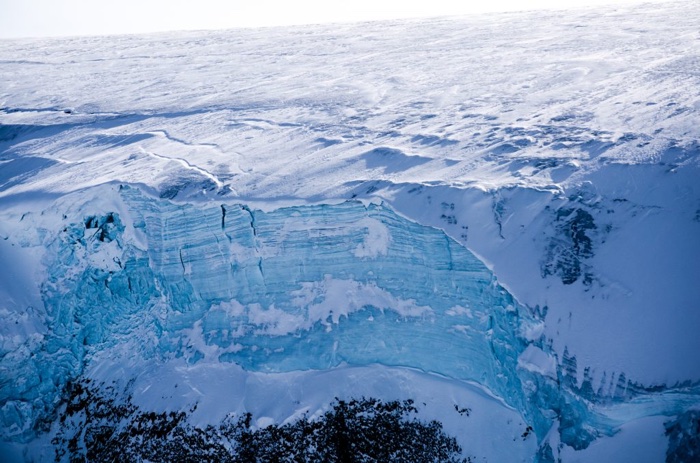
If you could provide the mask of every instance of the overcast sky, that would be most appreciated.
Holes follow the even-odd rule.
[[[467,0],[345,0],[338,2],[328,0],[109,0],[0,0],[0,38],[20,37],[119,34],[176,30],[213,29],[356,21],[367,20],[468,14],[481,12],[512,11],[531,9],[575,7],[600,4],[625,3],[638,3],[642,0],[482,0],[478,2]]]

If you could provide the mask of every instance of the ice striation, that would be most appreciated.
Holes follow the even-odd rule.
[[[31,348],[3,357],[2,368],[21,370],[17,377],[36,379],[6,383],[2,389],[2,417],[6,433],[16,437],[30,437],[41,420],[50,418],[65,383],[79,376],[87,361],[108,352],[151,359],[186,358],[188,362],[234,362],[251,371],[277,372],[332,368],[342,364],[404,366],[482,384],[521,411],[527,408],[518,370],[518,357],[528,342],[519,335],[522,326],[536,321],[498,283],[481,261],[442,232],[404,219],[383,205],[353,201],[338,204],[290,207],[264,212],[239,204],[196,206],[152,198],[135,188],[121,187],[117,193],[128,217],[113,211],[87,216],[49,232],[45,263],[48,274],[42,289],[48,332]]]
[[[407,220],[382,203],[356,201],[287,207],[266,211],[235,203],[186,204],[155,197],[129,185],[97,187],[93,197],[113,196],[109,211],[100,201],[88,199],[50,229],[41,229],[23,247],[44,246],[45,279],[41,289],[45,309],[43,330],[18,347],[3,354],[0,368],[22,380],[5,382],[0,389],[0,411],[5,439],[28,440],[50,425],[65,385],[80,376],[88,364],[107,359],[132,365],[129,375],[138,370],[139,362],[163,362],[179,358],[190,364],[234,363],[249,371],[270,373],[332,369],[341,365],[407,367],[480,385],[521,413],[542,441],[555,424],[562,442],[575,448],[584,448],[599,435],[610,435],[631,417],[678,413],[699,402],[697,390],[658,391],[627,401],[604,402],[566,382],[566,372],[541,335],[542,313],[519,304],[476,256],[441,231]]]

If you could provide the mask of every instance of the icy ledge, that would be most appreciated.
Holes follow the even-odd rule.
[[[539,312],[521,306],[497,281],[479,259],[441,231],[406,220],[383,205],[357,202],[285,208],[265,212],[240,204],[180,204],[150,196],[136,188],[114,185],[66,196],[38,214],[8,215],[8,241],[30,257],[45,249],[41,258],[46,273],[40,288],[43,307],[34,309],[3,333],[1,367],[5,378],[0,391],[0,412],[5,440],[29,440],[51,424],[65,384],[106,361],[122,365],[124,375],[138,377],[147,366],[179,360],[190,366],[235,364],[250,372],[271,373],[333,369],[341,365],[407,367],[479,385],[520,413],[542,443],[555,428],[560,441],[579,450],[601,435],[609,435],[628,420],[651,415],[675,415],[699,403],[697,390],[657,391],[626,402],[612,396],[610,407],[588,400],[561,385],[562,371],[537,328],[542,323]],[[6,309],[18,314],[26,308],[11,305]]]

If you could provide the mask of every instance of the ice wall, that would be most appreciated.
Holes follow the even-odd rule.
[[[281,371],[330,368],[344,362],[357,365],[378,364],[411,367],[481,383],[522,409],[520,377],[516,374],[518,355],[526,348],[526,340],[519,336],[521,322],[533,320],[530,314],[521,308],[474,255],[439,231],[405,220],[381,205],[346,202],[341,204],[283,208],[268,213],[232,203],[202,208],[154,200],[130,188],[121,193],[134,214],[135,227],[147,236],[149,259],[162,294],[169,303],[160,345],[162,352],[189,357],[192,362],[207,361],[235,362],[250,370]]]
[[[519,335],[525,325],[537,323],[530,313],[518,305],[477,258],[440,231],[408,221],[382,205],[357,202],[286,208],[265,212],[239,204],[190,205],[154,198],[135,188],[119,188],[113,210],[98,212],[86,205],[58,224],[37,224],[48,228],[40,245],[45,246],[46,280],[42,286],[47,333],[26,351],[3,357],[2,368],[17,370],[19,379],[4,383],[1,392],[3,428],[8,436],[31,436],[42,419],[50,420],[64,384],[79,375],[87,362],[106,356],[121,356],[128,360],[184,357],[190,362],[234,362],[249,370],[270,372],[331,368],[340,364],[404,366],[480,383],[521,411],[527,409],[520,378],[518,358],[529,342]]]
[[[382,204],[353,202],[279,208],[268,212],[235,203],[181,204],[147,195],[135,187],[100,187],[65,215],[63,205],[53,205],[53,213],[29,218],[38,231],[24,246],[45,248],[43,262],[47,272],[42,288],[44,330],[18,348],[5,352],[0,362],[4,379],[0,389],[0,417],[5,439],[28,440],[51,424],[65,384],[82,374],[86,365],[104,360],[123,365],[124,375],[136,377],[145,363],[183,357],[187,362],[235,363],[250,371],[273,372],[329,369],[343,364],[409,367],[479,384],[521,413],[542,440],[555,422],[563,443],[582,449],[600,433],[609,434],[630,414],[640,414],[641,407],[618,407],[613,417],[573,390],[561,387],[563,374],[542,336],[542,314],[519,305],[478,258],[439,230],[409,221]],[[647,398],[647,408],[659,413],[697,403],[697,394],[673,402],[662,396]]]

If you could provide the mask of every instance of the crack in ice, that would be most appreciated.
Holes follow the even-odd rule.
[[[224,186],[223,182],[217,178],[217,177],[207,170],[198,166],[192,164],[188,161],[184,159],[180,158],[175,158],[162,155],[147,150],[142,147],[140,147],[141,152],[148,155],[152,156],[156,158],[176,162],[182,165],[185,169],[192,170],[207,178],[211,180],[216,184],[219,189]]]

